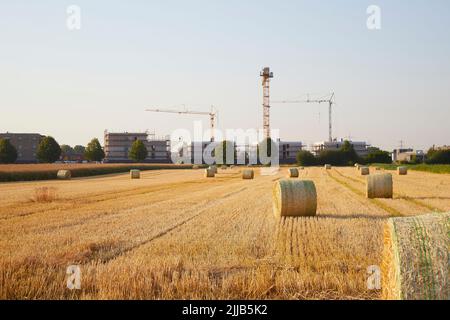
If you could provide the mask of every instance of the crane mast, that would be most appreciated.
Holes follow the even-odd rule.
[[[270,68],[269,67],[265,67],[260,73],[261,78],[262,76],[263,96],[263,125],[264,137],[266,138],[270,138],[270,79],[273,78],[273,72],[270,72]]]

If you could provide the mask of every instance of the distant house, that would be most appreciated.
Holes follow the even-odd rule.
[[[392,153],[392,158],[393,162],[414,162],[412,161],[423,162],[425,159],[426,155],[423,150],[416,150],[409,148],[404,148],[402,149],[394,149]]]
[[[18,156],[16,163],[37,163],[38,161],[36,155],[37,150],[40,142],[46,136],[36,133],[8,133],[0,133],[0,139],[8,139],[12,145],[16,148]]]

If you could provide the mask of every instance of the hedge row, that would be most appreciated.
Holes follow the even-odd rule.
[[[132,165],[128,166],[107,167],[101,168],[84,168],[70,169],[73,178],[119,173],[124,173],[129,171],[132,169],[137,169],[142,171],[151,170],[166,170],[187,169],[191,169],[193,165],[179,165],[168,168],[167,166],[149,166]],[[56,179],[58,170],[50,170],[46,171],[34,171],[12,172],[0,172],[0,182],[30,181],[45,180],[49,180]]]
[[[422,164],[414,165],[408,164],[404,165],[404,164],[399,165],[393,164],[385,165],[387,164],[373,164],[373,166],[385,168],[383,169],[388,170],[395,170],[400,166],[405,166],[412,170],[426,172],[442,174],[450,174],[450,165],[444,165]]]

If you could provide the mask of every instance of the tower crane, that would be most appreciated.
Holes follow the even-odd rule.
[[[263,94],[263,125],[264,137],[266,138],[270,138],[270,79],[273,78],[273,72],[271,72],[269,67],[265,67],[260,73],[260,77],[262,78]]]
[[[211,137],[211,142],[214,142],[214,136],[216,124],[217,111],[215,110],[213,106],[212,107],[210,112],[202,111],[177,110],[170,109],[166,109],[154,108],[147,109],[144,111],[151,112],[158,112],[167,113],[184,114],[203,115],[207,115],[210,117]]]
[[[317,103],[319,104],[324,103],[328,103],[329,107],[328,111],[329,115],[329,140],[331,143],[333,139],[332,136],[332,107],[334,103],[335,105],[335,94],[334,92],[330,94],[329,98],[314,99],[310,99],[308,94],[308,96],[307,100],[291,100],[273,101],[272,103],[296,104],[303,103]]]

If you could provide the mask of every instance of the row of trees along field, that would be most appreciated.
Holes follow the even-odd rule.
[[[369,152],[367,156],[363,158],[359,157],[355,151],[353,145],[349,141],[345,141],[342,147],[338,150],[325,150],[321,152],[316,156],[308,151],[300,151],[297,155],[297,161],[300,166],[309,166],[329,164],[339,166],[351,166],[357,163],[392,163],[390,153],[373,147],[369,148]]]
[[[316,156],[308,151],[300,151],[297,155],[297,161],[300,166],[309,166],[329,164],[339,166],[353,165],[356,163],[364,164],[383,163],[390,164],[392,161],[390,153],[379,149],[380,148],[372,147],[368,148],[368,154],[364,157],[359,157],[349,141],[345,141],[344,145],[339,150],[333,151],[326,150],[321,152]],[[427,164],[450,164],[450,149],[445,150],[440,150],[430,149],[427,154],[426,161]]]
[[[36,155],[37,160],[41,163],[53,163],[61,159],[64,160],[73,155],[81,155],[85,160],[99,162],[105,158],[105,153],[97,138],[92,139],[87,145],[86,147],[79,145],[72,147],[68,145],[59,145],[57,141],[51,136],[47,136],[42,139],[37,148]],[[15,163],[18,157],[18,152],[8,139],[0,139],[0,163],[5,164]],[[129,158],[137,162],[142,161],[147,157],[148,153],[146,146],[142,141],[138,140],[133,143],[133,144],[129,152]]]

